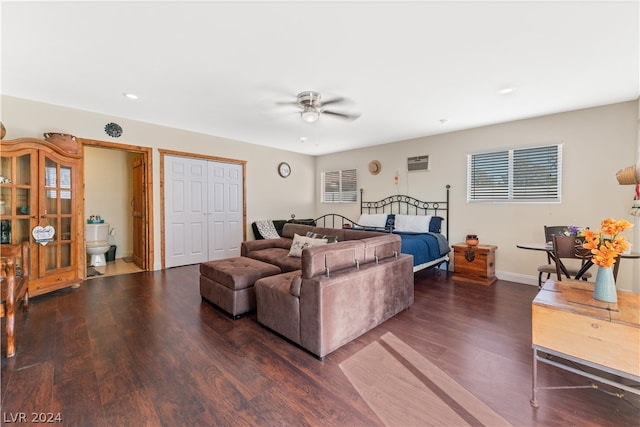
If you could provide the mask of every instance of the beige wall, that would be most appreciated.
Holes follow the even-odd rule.
[[[601,219],[607,217],[634,219],[629,213],[633,196],[633,186],[619,186],[615,177],[617,170],[634,162],[637,151],[638,101],[634,101],[575,111],[404,141],[316,158],[316,168],[319,173],[326,170],[357,167],[359,174],[359,186],[365,189],[365,200],[376,200],[398,192],[392,180],[396,170],[400,171],[399,192],[425,200],[443,200],[445,184],[451,184],[451,243],[463,241],[465,234],[479,234],[481,243],[497,245],[496,266],[498,278],[525,283],[536,283],[536,266],[547,261],[544,254],[515,248],[518,242],[543,242],[543,225],[573,224],[598,228]],[[563,143],[563,173],[562,202],[558,204],[470,204],[466,202],[466,164],[467,154],[480,151],[554,143]],[[315,185],[318,214],[337,211],[356,220],[359,216],[359,205],[326,205],[320,203],[320,184]],[[618,283],[621,288],[630,289],[640,278],[632,276],[633,265],[639,261],[621,263]],[[430,171],[408,173],[406,164],[407,157],[430,155]],[[368,172],[367,165],[374,158],[382,163],[382,173],[374,176]],[[634,251],[640,251],[640,242],[636,242]],[[626,237],[633,238],[633,232],[627,232]]]
[[[153,153],[153,182],[155,254],[153,269],[160,269],[160,181],[159,148],[243,160],[247,161],[246,179],[247,197],[247,233],[249,238],[253,238],[250,223],[256,219],[287,218],[293,213],[300,218],[313,217],[315,208],[313,198],[315,178],[313,157],[257,145],[146,123],[17,98],[2,95],[1,100],[1,120],[7,129],[6,139],[25,137],[42,138],[43,132],[60,132],[72,134],[78,137],[154,148]],[[116,122],[124,129],[121,138],[111,138],[104,133],[104,126],[110,122]],[[277,165],[284,160],[291,165],[292,173],[286,180],[277,174]],[[106,169],[105,165],[101,163],[101,169]]]
[[[22,137],[39,137],[46,131],[71,133],[79,137],[247,160],[247,223],[264,218],[314,217],[327,212],[340,212],[356,220],[359,215],[359,205],[325,205],[320,203],[320,171],[357,167],[359,171],[359,186],[365,189],[365,200],[375,200],[398,192],[427,200],[444,199],[444,185],[451,184],[451,243],[460,241],[469,233],[478,234],[482,243],[498,245],[496,265],[498,278],[533,284],[537,265],[545,261],[543,254],[517,249],[515,243],[542,241],[542,225],[573,224],[597,227],[603,217],[634,219],[628,215],[633,195],[633,186],[619,186],[615,178],[616,171],[634,162],[638,151],[638,101],[633,101],[403,141],[330,155],[313,157],[242,142],[10,97],[2,96],[2,121],[7,128],[7,139]],[[477,151],[528,146],[563,142],[563,198],[561,204],[467,204],[466,199],[466,155]],[[155,260],[154,269],[160,268],[160,200],[158,151],[153,150]],[[635,262],[621,262],[618,284],[622,289],[631,289],[640,279],[634,271]],[[406,158],[420,155],[430,155],[431,171],[407,173]],[[104,125],[113,120],[124,128],[123,136],[115,140],[104,133]],[[278,177],[276,167],[283,160],[292,166],[292,174],[287,180]],[[375,176],[368,174],[367,165],[374,158],[382,162],[382,172]],[[400,174],[400,184],[397,190],[393,180],[396,169]],[[636,242],[634,251],[640,251],[640,242]],[[249,226],[248,237],[253,238]]]

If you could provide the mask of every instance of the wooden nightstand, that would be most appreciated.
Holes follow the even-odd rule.
[[[475,283],[487,286],[492,285],[497,279],[495,276],[495,252],[498,246],[486,245],[469,246],[464,243],[459,243],[452,246],[454,250],[454,271],[453,280]]]

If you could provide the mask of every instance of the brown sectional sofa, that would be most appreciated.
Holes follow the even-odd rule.
[[[411,256],[400,253],[400,237],[393,234],[357,230],[324,228],[293,224],[285,224],[282,238],[243,242],[241,251],[242,255],[278,266],[284,273],[259,279],[255,284],[258,321],[321,358],[368,331],[413,304],[414,291],[413,261]],[[288,256],[294,234],[305,235],[309,231],[322,235],[338,236],[338,242],[304,249],[300,258]]]
[[[336,236],[339,243],[340,242],[351,240],[358,240],[370,237],[378,237],[387,235],[387,233],[349,229],[338,229],[321,227],[290,223],[285,223],[281,232],[283,237],[276,239],[268,239],[249,241],[243,242],[241,246],[241,256],[252,258],[278,266],[283,272],[287,272],[301,269],[301,258],[288,256],[295,233],[304,237],[310,231],[319,235]]]

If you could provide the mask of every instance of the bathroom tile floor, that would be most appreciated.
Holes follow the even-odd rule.
[[[135,265],[137,264],[130,262],[125,262],[121,257],[113,261],[108,262],[107,265],[103,266],[93,267],[102,275],[91,276],[87,278],[89,280],[94,278],[127,274],[139,272],[144,271]]]

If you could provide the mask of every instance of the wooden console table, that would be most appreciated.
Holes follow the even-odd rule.
[[[618,290],[618,303],[607,303],[593,299],[593,283],[576,280],[566,280],[560,281],[548,280],[533,301],[532,310],[533,383],[531,405],[537,408],[536,391],[545,389],[597,388],[597,385],[581,386],[539,387],[537,383],[537,362],[540,361],[631,393],[640,395],[640,389],[622,383],[611,376],[621,377],[640,385],[640,294]],[[553,356],[561,358],[592,369],[588,371],[557,361]],[[541,352],[553,357],[539,356]]]

